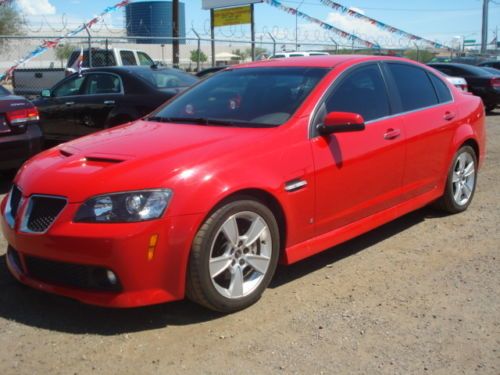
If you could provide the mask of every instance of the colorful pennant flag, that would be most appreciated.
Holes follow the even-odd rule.
[[[4,73],[0,75],[0,83],[11,76],[14,70],[20,65],[27,62],[36,57],[44,53],[49,49],[54,48],[66,38],[75,36],[87,28],[90,29],[94,25],[101,21],[105,15],[118,9],[126,6],[132,0],[124,0],[114,5],[105,8],[103,12],[99,15],[95,17],[87,23],[83,24],[65,35],[49,41],[45,41],[39,46],[25,56],[14,65],[10,68]],[[3,0],[4,2],[9,0]]]
[[[340,29],[322,21],[316,18],[310,16],[298,10],[284,5],[280,2],[276,0],[264,0],[264,2],[268,4],[284,11],[289,14],[298,16],[327,30],[335,33],[343,38],[345,38],[351,41],[357,42],[369,48],[380,48],[379,45],[363,39],[353,34],[348,33]]]
[[[343,13],[345,13],[355,18],[364,20],[377,27],[381,29],[400,36],[406,37],[413,41],[420,41],[430,45],[436,48],[449,48],[444,45],[415,35],[404,31],[383,23],[374,19],[364,15],[352,9],[346,7],[336,2],[329,0],[320,0],[323,4]]]

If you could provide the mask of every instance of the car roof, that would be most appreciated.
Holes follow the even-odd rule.
[[[352,64],[371,61],[401,61],[415,63],[413,61],[403,58],[384,56],[352,55],[327,55],[323,56],[316,56],[298,57],[278,59],[261,60],[255,62],[233,65],[229,68],[239,69],[253,67],[307,67],[332,68],[344,63],[352,63]]]
[[[83,73],[100,72],[125,72],[129,73],[135,70],[144,70],[159,71],[176,70],[176,69],[167,67],[157,66],[155,67],[147,66],[129,65],[127,66],[109,66],[89,68],[84,70]],[[182,72],[184,71],[178,70]]]

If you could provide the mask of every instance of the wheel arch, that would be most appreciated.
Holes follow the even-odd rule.
[[[276,219],[278,225],[280,238],[280,256],[283,255],[286,247],[287,225],[287,221],[285,211],[282,204],[280,202],[273,194],[263,189],[257,188],[247,188],[235,191],[224,197],[213,206],[202,221],[202,223],[215,211],[222,206],[230,202],[241,199],[249,199],[257,201],[263,204],[270,209]]]

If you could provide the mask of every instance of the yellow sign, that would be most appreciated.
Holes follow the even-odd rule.
[[[226,8],[214,10],[214,27],[234,25],[247,24],[251,23],[251,6],[242,6],[240,7]]]

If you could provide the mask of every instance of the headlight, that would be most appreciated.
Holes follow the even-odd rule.
[[[162,216],[168,205],[172,196],[172,191],[168,189],[160,190],[149,190],[107,194],[91,198],[81,205],[74,219],[75,222],[118,223],[121,222],[136,222],[156,219]]]

